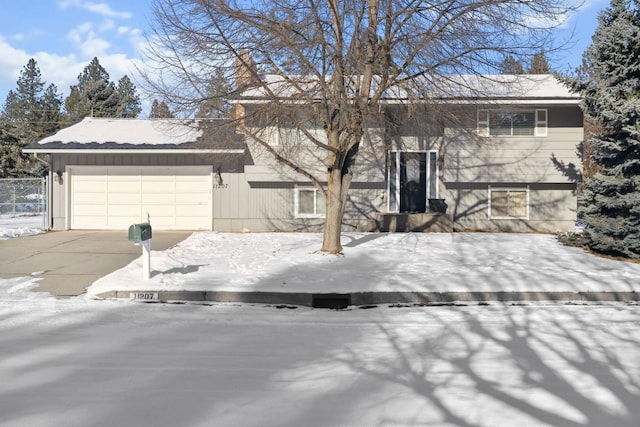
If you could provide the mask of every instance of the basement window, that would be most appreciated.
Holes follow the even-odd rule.
[[[489,219],[529,219],[529,188],[495,188],[489,187]]]
[[[325,209],[325,200],[322,193],[318,189],[310,187],[297,187],[295,190],[295,214],[296,218],[321,218],[325,217],[326,210]]]

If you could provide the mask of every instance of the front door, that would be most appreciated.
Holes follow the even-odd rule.
[[[437,153],[424,151],[389,151],[388,172],[389,212],[410,213],[423,213],[428,211],[428,199],[437,197],[436,192],[437,184],[436,163]]]

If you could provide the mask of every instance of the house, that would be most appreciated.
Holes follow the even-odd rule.
[[[578,99],[551,75],[462,77],[461,90],[431,94],[429,102],[407,102],[411,94],[391,90],[367,124],[343,222],[344,230],[439,231],[466,230],[560,232],[574,229],[576,218],[576,195],[580,166],[575,147],[583,140],[583,119]],[[321,192],[306,177],[282,165],[251,138],[241,138],[230,123],[217,120],[129,119],[88,118],[30,146],[24,151],[48,157],[51,173],[51,224],[53,229],[124,229],[132,223],[145,220],[148,212],[153,228],[231,231],[296,231],[319,230],[323,223],[324,203]],[[264,117],[265,99],[258,88],[248,89],[235,101],[241,108],[245,126],[273,147],[290,155],[318,178],[327,173],[322,155],[307,139],[324,137],[322,130],[311,122],[301,127]],[[277,86],[283,83],[275,76],[264,76]]]

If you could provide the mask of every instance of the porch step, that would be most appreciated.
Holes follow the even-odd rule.
[[[376,231],[385,232],[438,232],[449,233],[453,232],[453,222],[451,217],[445,213],[377,213],[375,218],[376,226]]]

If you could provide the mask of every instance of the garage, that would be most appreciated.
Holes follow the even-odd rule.
[[[161,230],[212,230],[212,166],[122,166],[67,166],[68,221],[68,229],[126,229],[133,223],[146,221],[148,213],[153,228]]]

